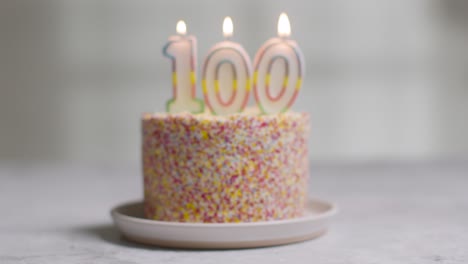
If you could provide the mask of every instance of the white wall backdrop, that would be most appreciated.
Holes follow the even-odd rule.
[[[447,158],[468,156],[468,7],[463,0],[442,1],[420,0],[357,0],[221,1],[148,1],[144,0],[22,1],[0,1],[0,160],[112,161],[138,161],[140,156],[140,114],[146,111],[163,111],[165,102],[171,95],[170,62],[162,56],[161,50],[168,36],[174,33],[177,20],[186,19],[189,32],[197,36],[199,44],[199,65],[210,46],[222,39],[221,25],[224,16],[229,15],[234,19],[234,39],[243,44],[252,57],[264,41],[276,34],[277,16],[283,11],[287,12],[291,20],[293,36],[301,46],[306,57],[307,75],[299,98],[293,109],[311,112],[313,126],[310,145],[310,158],[318,160],[359,160]]]

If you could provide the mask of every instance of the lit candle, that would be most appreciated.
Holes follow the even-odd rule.
[[[184,21],[178,21],[176,28],[178,35],[172,36],[170,37],[168,42],[163,49],[163,54],[172,60],[172,72],[173,94],[173,98],[166,103],[166,108],[168,112],[175,113],[187,111],[193,113],[199,113],[204,111],[204,104],[202,100],[196,98],[196,43],[196,38],[193,36],[186,36],[186,25]]]
[[[225,17],[223,25],[223,32],[226,40],[217,44],[211,48],[204,62],[202,74],[202,84],[205,101],[206,104],[213,114],[221,115],[225,115],[243,111],[248,101],[251,83],[251,62],[249,56],[240,44],[227,40],[233,35],[233,24],[230,17]]]
[[[254,62],[254,74],[253,79],[254,95],[261,111],[265,114],[272,114],[287,111],[296,99],[299,90],[301,86],[304,70],[304,60],[301,51],[296,42],[288,38],[291,32],[289,20],[286,14],[282,13],[279,18],[278,25],[278,37],[268,40],[257,52]],[[272,95],[271,86],[276,85],[279,91]],[[272,70],[274,65],[278,70],[273,74]]]

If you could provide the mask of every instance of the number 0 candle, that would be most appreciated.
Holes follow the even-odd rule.
[[[254,75],[253,79],[254,95],[261,111],[265,114],[273,114],[283,112],[288,110],[295,100],[302,83],[304,69],[304,65],[302,53],[295,41],[288,39],[291,31],[288,18],[286,14],[282,13],[279,18],[278,25],[278,37],[268,40],[257,52],[254,62]],[[273,76],[272,70],[275,64],[278,69]],[[277,86],[276,92],[272,93],[272,85]]]
[[[217,44],[211,48],[204,62],[202,77],[202,83],[205,102],[213,114],[224,115],[240,112],[244,109],[248,101],[251,82],[250,78],[251,74],[251,68],[250,59],[248,55],[241,45],[237,43],[227,40],[232,36],[233,30],[233,24],[230,17],[226,17],[223,24],[223,32],[226,40]]]
[[[195,113],[203,112],[204,108],[204,104],[202,100],[196,98],[196,38],[193,36],[186,36],[186,25],[184,21],[178,21],[176,28],[178,35],[172,36],[169,39],[163,50],[163,54],[172,60],[172,72],[173,94],[173,98],[168,101],[166,105],[167,112],[174,113],[188,111],[188,112]]]

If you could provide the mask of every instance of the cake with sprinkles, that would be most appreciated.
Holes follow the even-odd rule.
[[[307,143],[309,132],[309,114],[290,111],[278,114],[262,114],[247,112],[223,116],[207,114],[175,113],[147,113],[142,116],[142,147],[144,186],[144,209],[146,218],[162,221],[220,223],[268,221],[288,219],[300,217],[304,214],[307,198],[308,174],[308,162]]]

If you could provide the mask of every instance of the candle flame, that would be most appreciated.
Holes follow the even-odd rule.
[[[290,24],[288,17],[286,13],[281,13],[278,22],[278,36],[283,37],[289,37],[291,33],[291,29]]]
[[[232,19],[228,16],[226,17],[225,18],[223,24],[223,33],[225,38],[231,37],[233,34],[233,24]]]
[[[176,26],[176,30],[178,34],[185,35],[187,31],[186,25],[184,21],[183,20],[179,20],[181,21],[178,21]]]

